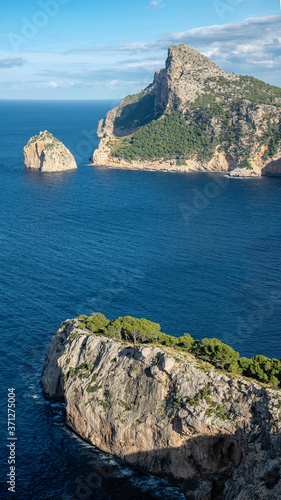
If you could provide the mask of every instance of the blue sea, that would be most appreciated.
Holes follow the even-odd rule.
[[[182,495],[163,480],[151,478],[90,446],[68,429],[64,422],[63,404],[45,399],[40,384],[46,346],[62,321],[82,313],[102,312],[111,319],[121,315],[144,317],[161,324],[163,332],[179,336],[186,332],[196,338],[217,337],[247,357],[260,353],[270,357],[281,358],[280,332],[281,322],[281,178],[230,179],[219,173],[177,173],[111,169],[89,166],[89,157],[98,144],[96,133],[97,123],[117,102],[109,101],[0,101],[0,184],[1,188],[0,245],[1,277],[0,281],[1,349],[1,439],[3,451],[1,461],[1,499],[37,500],[91,498],[96,500],[181,499]],[[52,174],[33,172],[24,168],[22,149],[30,137],[46,129],[51,132],[69,148],[77,160],[78,171]],[[16,494],[7,491],[7,390],[15,387],[17,404],[16,409]]]

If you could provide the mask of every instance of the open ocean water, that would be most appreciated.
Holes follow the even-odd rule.
[[[112,318],[122,315],[145,317],[160,324],[164,333],[180,335],[187,331],[195,338],[216,337],[229,344],[243,355],[250,356],[260,353],[272,357],[281,358],[280,332],[281,320],[281,178],[229,179],[221,174],[202,173],[182,174],[163,172],[113,170],[88,166],[88,158],[98,144],[95,134],[98,120],[117,103],[109,101],[0,101],[0,220],[1,412],[1,486],[0,499],[65,500],[77,498],[101,500],[182,499],[182,495],[164,481],[146,476],[84,442],[65,426],[63,404],[45,400],[40,385],[40,377],[44,363],[46,345],[61,322],[78,314],[99,311]],[[58,174],[44,174],[24,169],[22,149],[30,137],[47,128],[69,148],[77,160],[79,170]],[[15,495],[7,491],[7,390],[10,386],[16,388],[17,484]]]

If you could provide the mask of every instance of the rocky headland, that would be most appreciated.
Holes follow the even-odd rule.
[[[281,89],[267,84],[252,77],[227,73],[199,52],[185,45],[176,45],[169,48],[165,68],[155,73],[153,83],[139,93],[125,98],[100,121],[97,134],[101,139],[99,146],[90,159],[93,165],[120,168],[183,171],[222,171],[231,173],[231,176],[242,176],[281,175]]]
[[[187,348],[182,350],[168,345],[172,338],[161,333],[158,338],[162,345],[152,342],[140,328],[136,330],[136,320],[119,318],[113,323],[98,314],[87,318],[84,316],[63,322],[47,347],[47,357],[41,381],[48,397],[65,400],[67,424],[84,439],[101,449],[116,456],[148,473],[165,478],[173,485],[179,486],[188,500],[274,500],[281,497],[281,467],[280,444],[281,396],[279,390],[240,376],[218,370],[210,363],[189,352],[190,336],[182,337],[180,341]],[[222,353],[229,352],[222,343]],[[246,358],[240,358],[243,365]],[[130,323],[132,327],[124,327]]]
[[[24,161],[26,168],[38,170],[44,172],[59,172],[69,170],[77,169],[76,161],[70,151],[66,148],[62,142],[57,139],[49,132],[45,130],[43,133],[42,131],[37,135],[33,136],[28,142],[23,151],[24,157]]]

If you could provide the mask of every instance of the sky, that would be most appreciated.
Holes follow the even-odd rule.
[[[183,43],[200,51],[226,71],[251,75],[281,87],[281,17],[280,0],[113,0],[14,0],[10,2],[1,2],[0,31],[0,99],[118,99],[137,92],[152,82],[154,72],[164,67],[168,46]]]

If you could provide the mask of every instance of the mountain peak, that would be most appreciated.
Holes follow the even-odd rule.
[[[180,65],[187,69],[198,69],[204,67],[220,68],[207,57],[199,52],[199,51],[188,46],[184,44],[178,45],[173,45],[168,48],[168,55],[165,66],[167,71],[168,70],[172,69],[173,65]]]
[[[209,78],[215,78],[222,77],[228,80],[236,80],[237,76],[224,71],[207,57],[196,50],[184,44],[179,45],[173,45],[168,48],[168,56],[166,60],[165,68],[155,73],[154,81],[155,105],[155,113],[162,112],[166,109],[170,109],[176,106],[184,110],[188,104],[193,102],[201,95],[205,93],[206,81]]]

